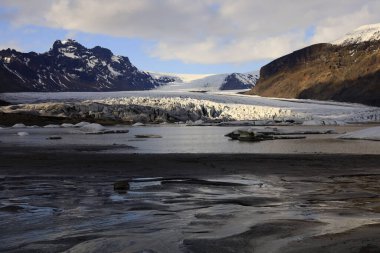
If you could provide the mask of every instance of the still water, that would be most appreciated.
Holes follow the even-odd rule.
[[[105,147],[100,152],[135,153],[323,153],[380,154],[380,142],[360,140],[343,140],[337,138],[340,134],[365,128],[364,126],[342,126],[338,127],[324,126],[308,127],[300,126],[284,127],[288,129],[299,130],[319,130],[333,129],[339,134],[317,135],[307,135],[306,139],[290,140],[278,140],[259,142],[245,142],[233,141],[223,135],[237,129],[237,127],[213,127],[197,126],[193,127],[170,125],[157,125],[155,126],[145,126],[137,127],[125,126],[111,127],[109,128],[128,129],[130,133],[116,134],[88,135],[81,132],[75,128],[8,128],[0,129],[0,145],[13,146],[39,147],[44,148],[49,147],[69,149],[79,147]],[[136,135],[154,135],[161,138],[136,138]],[[53,135],[57,135],[63,138],[59,140],[48,140],[47,138]],[[26,132],[30,135],[24,136],[18,136],[16,132]]]

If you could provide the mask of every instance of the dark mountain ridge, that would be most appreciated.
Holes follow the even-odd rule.
[[[136,67],[131,64],[128,57],[116,56],[108,49],[97,46],[91,49],[85,47],[74,40],[61,41],[57,40],[48,52],[40,54],[33,52],[27,53],[23,53],[10,49],[0,51],[0,92],[24,92],[37,91],[41,92],[70,91],[112,91],[135,90],[143,90],[152,89],[162,84],[143,71],[139,71]]]

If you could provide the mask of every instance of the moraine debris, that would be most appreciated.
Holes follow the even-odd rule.
[[[304,135],[316,134],[333,134],[337,133],[333,130],[301,130],[296,131],[282,130],[275,128],[265,127],[267,128],[257,128],[239,129],[225,135],[233,140],[245,141],[249,141],[256,142],[268,140],[285,139],[303,139],[307,137]]]
[[[53,135],[54,136],[50,136],[45,139],[49,140],[59,140],[63,138],[61,136]]]
[[[159,135],[149,134],[141,134],[139,135],[135,135],[135,138],[161,138],[163,137]]]

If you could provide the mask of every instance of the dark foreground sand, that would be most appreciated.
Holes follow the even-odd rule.
[[[53,151],[6,147],[0,149],[0,252],[231,252],[380,252],[380,155],[279,155],[171,154],[133,155],[58,150]],[[131,190],[114,192],[113,183],[121,180],[129,180]]]

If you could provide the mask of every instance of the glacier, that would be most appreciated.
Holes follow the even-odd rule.
[[[11,113],[17,112],[38,114],[44,116],[72,117],[102,119],[109,119],[129,123],[143,122],[147,123],[200,121],[205,122],[255,121],[261,120],[275,122],[290,122],[308,125],[342,125],[348,123],[380,122],[380,108],[348,103],[309,100],[268,98],[238,94],[234,92],[214,92],[200,93],[177,91],[130,91],[128,92],[96,92],[84,93],[80,92],[40,93],[6,93],[0,94],[0,98],[17,104],[0,108],[2,112]]]

